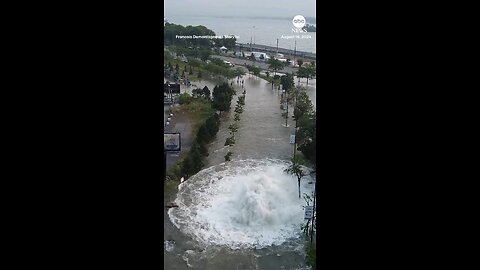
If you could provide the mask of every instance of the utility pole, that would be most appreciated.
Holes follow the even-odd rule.
[[[295,65],[296,61],[295,63],[296,59],[296,39],[295,41],[294,54],[294,67]]]
[[[278,43],[279,39],[277,37],[277,44],[276,53],[276,57],[278,57]]]

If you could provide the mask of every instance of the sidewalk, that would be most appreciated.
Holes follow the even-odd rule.
[[[181,149],[180,153],[172,152],[167,153],[167,171],[178,159],[181,153],[187,153],[190,149],[192,142],[191,126],[191,122],[187,115],[180,113],[178,114],[174,114],[171,120],[170,124],[165,127],[165,133],[180,133],[181,139]]]

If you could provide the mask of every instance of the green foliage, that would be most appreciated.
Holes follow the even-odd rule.
[[[275,73],[276,75],[276,72],[283,69],[284,67],[284,66],[281,61],[280,61],[277,59],[270,58],[268,62],[269,66],[269,69],[273,70]]]
[[[234,121],[240,121],[240,117],[238,113],[235,113],[234,117]]]
[[[205,124],[201,126],[200,127],[197,133],[197,137],[196,138],[199,143],[207,143],[211,140],[212,136],[206,125]]]
[[[229,129],[233,137],[234,137],[234,135],[238,130],[239,127],[237,123],[236,122],[232,124],[231,124],[228,129]]]
[[[316,163],[316,112],[305,113],[298,121],[297,124],[298,128],[297,135],[297,141],[298,149],[304,154],[305,158],[314,164]]]
[[[206,120],[205,125],[207,129],[211,135],[211,137],[215,136],[219,130],[220,120],[219,115],[215,113],[214,115]]]
[[[298,59],[297,62],[298,66],[301,67],[303,65],[304,61],[302,59]]]
[[[228,137],[225,142],[224,146],[233,146],[235,142],[235,140],[233,136],[232,137]]]
[[[294,113],[293,115],[295,120],[301,119],[304,115],[311,114],[314,112],[314,108],[312,103],[309,98],[306,92],[302,91],[298,91],[296,95],[296,104],[294,109]]]
[[[194,89],[192,90],[192,94],[194,98],[203,98],[207,100],[210,100],[210,91],[206,85],[203,89],[199,88]]]
[[[232,152],[229,151],[224,157],[225,159],[225,161],[230,161],[231,160],[230,156],[231,158]]]
[[[219,86],[215,86],[213,90],[212,96],[213,96],[212,106],[217,110],[222,111],[226,111],[230,110],[231,102],[234,93],[235,93],[234,89],[227,84],[228,83],[224,83]]]
[[[189,68],[189,75],[193,75],[193,71],[191,65]]]
[[[243,113],[243,107],[240,105],[238,103],[234,111],[234,112],[239,114]]]
[[[237,67],[234,71],[233,69],[233,76],[235,77],[239,77],[245,75],[245,72],[242,70],[244,69],[242,69],[238,67],[238,69]]]
[[[293,75],[289,74],[285,74],[287,75],[283,75],[280,79],[280,83],[282,84],[284,90],[288,91],[293,88],[294,88],[294,79]]]
[[[202,61],[204,61],[208,60],[211,54],[211,50],[208,49],[204,49],[199,51],[199,56]]]
[[[312,269],[316,269],[316,245],[314,244],[309,244],[311,243],[307,244],[305,249],[306,255],[306,261],[307,265],[312,267]]]
[[[190,66],[195,67],[199,67],[203,65],[203,64],[200,60],[193,58],[188,58],[188,64],[189,62]]]
[[[189,94],[185,92],[185,93],[180,94],[179,99],[179,103],[180,105],[185,104],[189,104],[192,100],[192,96]]]
[[[298,183],[299,198],[301,198],[301,192],[300,188],[301,180],[303,177],[307,175],[305,171],[302,168],[303,163],[304,165],[304,161],[299,155],[295,155],[291,160],[292,163],[283,171],[287,173],[291,174],[297,177]]]
[[[239,104],[243,106],[245,105],[245,95],[241,95],[241,97],[240,95],[237,101],[237,104]]]
[[[216,39],[215,42],[217,47],[219,48],[223,46],[224,46],[228,49],[226,50],[232,50],[236,45],[236,38],[225,38],[225,37],[221,39]]]
[[[259,76],[261,69],[258,67],[254,67],[253,69],[253,73],[255,76]]]

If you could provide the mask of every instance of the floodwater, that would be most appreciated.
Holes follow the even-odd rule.
[[[164,267],[171,270],[190,269],[210,269],[214,270],[235,269],[309,269],[305,265],[303,243],[299,230],[303,219],[303,207],[306,201],[298,198],[297,181],[294,177],[283,173],[286,163],[293,155],[293,145],[289,143],[289,137],[293,133],[294,121],[291,117],[293,108],[289,108],[288,126],[286,128],[280,105],[280,92],[265,81],[255,76],[247,75],[243,77],[246,96],[244,111],[240,116],[239,129],[235,135],[236,143],[229,149],[233,153],[231,162],[225,163],[224,157],[228,150],[224,145],[226,138],[230,136],[228,127],[232,122],[237,98],[243,91],[242,87],[233,80],[238,94],[232,101],[232,111],[222,113],[222,121],[216,140],[208,146],[210,155],[205,160],[206,168],[182,184],[178,193],[164,199],[167,202],[175,201],[180,207],[164,211]],[[302,181],[302,191],[309,192],[313,188],[312,179],[307,178]],[[309,86],[306,91],[311,98],[315,96],[315,82],[309,81]],[[196,81],[198,88],[205,85]],[[213,85],[207,84],[212,91]]]

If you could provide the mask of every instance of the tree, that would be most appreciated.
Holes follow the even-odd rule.
[[[235,140],[233,136],[231,137],[229,137],[227,138],[225,143],[224,146],[233,146],[235,142]]]
[[[278,70],[282,70],[284,67],[284,66],[281,61],[277,60],[279,59],[275,59],[271,58],[273,59],[269,59],[268,63],[269,65],[269,69],[273,70],[275,75]]]
[[[230,161],[231,160],[230,156],[231,158],[232,152],[228,151],[228,153],[224,156],[225,160],[226,161]]]
[[[300,84],[300,78],[307,78],[309,76],[308,73],[308,69],[305,67],[300,67],[297,72],[298,81]]]
[[[197,136],[196,137],[199,143],[209,143],[212,138],[213,137],[211,133],[208,129],[206,125],[204,124],[205,125],[201,125],[201,126],[197,132]]]
[[[193,75],[193,71],[191,65],[189,68],[189,75]]]
[[[308,86],[308,80],[314,78],[316,75],[316,67],[314,63],[314,62],[312,63],[306,67],[305,75],[307,79],[307,88]]]
[[[201,60],[204,61],[208,60],[211,54],[211,51],[207,49],[204,49],[200,51],[199,54]]]
[[[259,67],[255,67],[255,65],[252,69],[253,73],[255,76],[259,76],[261,69]]]
[[[226,111],[230,110],[231,102],[234,93],[235,93],[234,89],[229,86],[228,84],[224,83],[219,86],[215,86],[213,90],[212,97],[213,95],[212,107],[220,111]]]
[[[299,67],[302,67],[303,63],[303,60],[302,59],[298,59],[297,62]]]
[[[186,93],[182,93],[179,97],[179,103],[180,105],[185,104],[189,104],[192,100],[192,96],[189,95],[191,94],[189,94],[185,92]]]
[[[234,111],[234,112],[239,114],[243,113],[243,107],[240,105],[238,103]]]
[[[240,121],[240,117],[238,113],[235,113],[234,117],[234,121]]]
[[[178,75],[179,73],[179,67],[178,62],[175,67],[175,70]]]
[[[300,90],[296,97],[296,102],[293,115],[295,120],[297,121],[303,117],[304,115],[308,115],[313,113],[314,112],[314,108],[312,103],[309,98],[306,92]]]
[[[292,75],[290,74],[286,74],[280,78],[282,86],[285,91],[288,91],[294,87],[294,79]]]
[[[208,87],[206,85],[202,90],[203,97],[206,99],[210,100],[210,91]]]
[[[236,122],[234,123],[229,126],[229,129],[231,133],[233,138],[235,138],[235,134],[238,130],[239,127],[237,123]]]
[[[233,73],[234,77],[239,77],[245,75],[245,72],[242,70],[244,69],[242,69],[238,67],[238,69],[237,67],[234,71],[233,69]],[[248,68],[250,66],[247,66],[247,70]]]
[[[242,95],[241,97],[240,95],[237,101],[237,105],[238,104],[242,106],[246,105],[245,104],[245,95]]]
[[[302,152],[306,159],[315,164],[316,160],[316,112],[305,113],[298,121],[298,129],[296,138],[297,140],[298,149]]]
[[[299,198],[301,198],[301,189],[300,191],[301,180],[305,175],[306,177],[306,173],[303,171],[302,166],[304,163],[303,159],[300,156],[296,155],[291,159],[292,163],[283,171],[287,173],[291,174],[297,177],[298,182],[298,186]]]
[[[189,155],[192,162],[191,166],[193,167],[191,171],[191,172],[196,173],[199,171],[200,171],[204,164],[203,163],[203,157],[200,152],[198,143],[194,142],[189,152]]]
[[[205,123],[205,126],[209,133],[212,140],[219,130],[219,126],[220,122],[219,115],[215,113],[215,114],[207,119]]]

